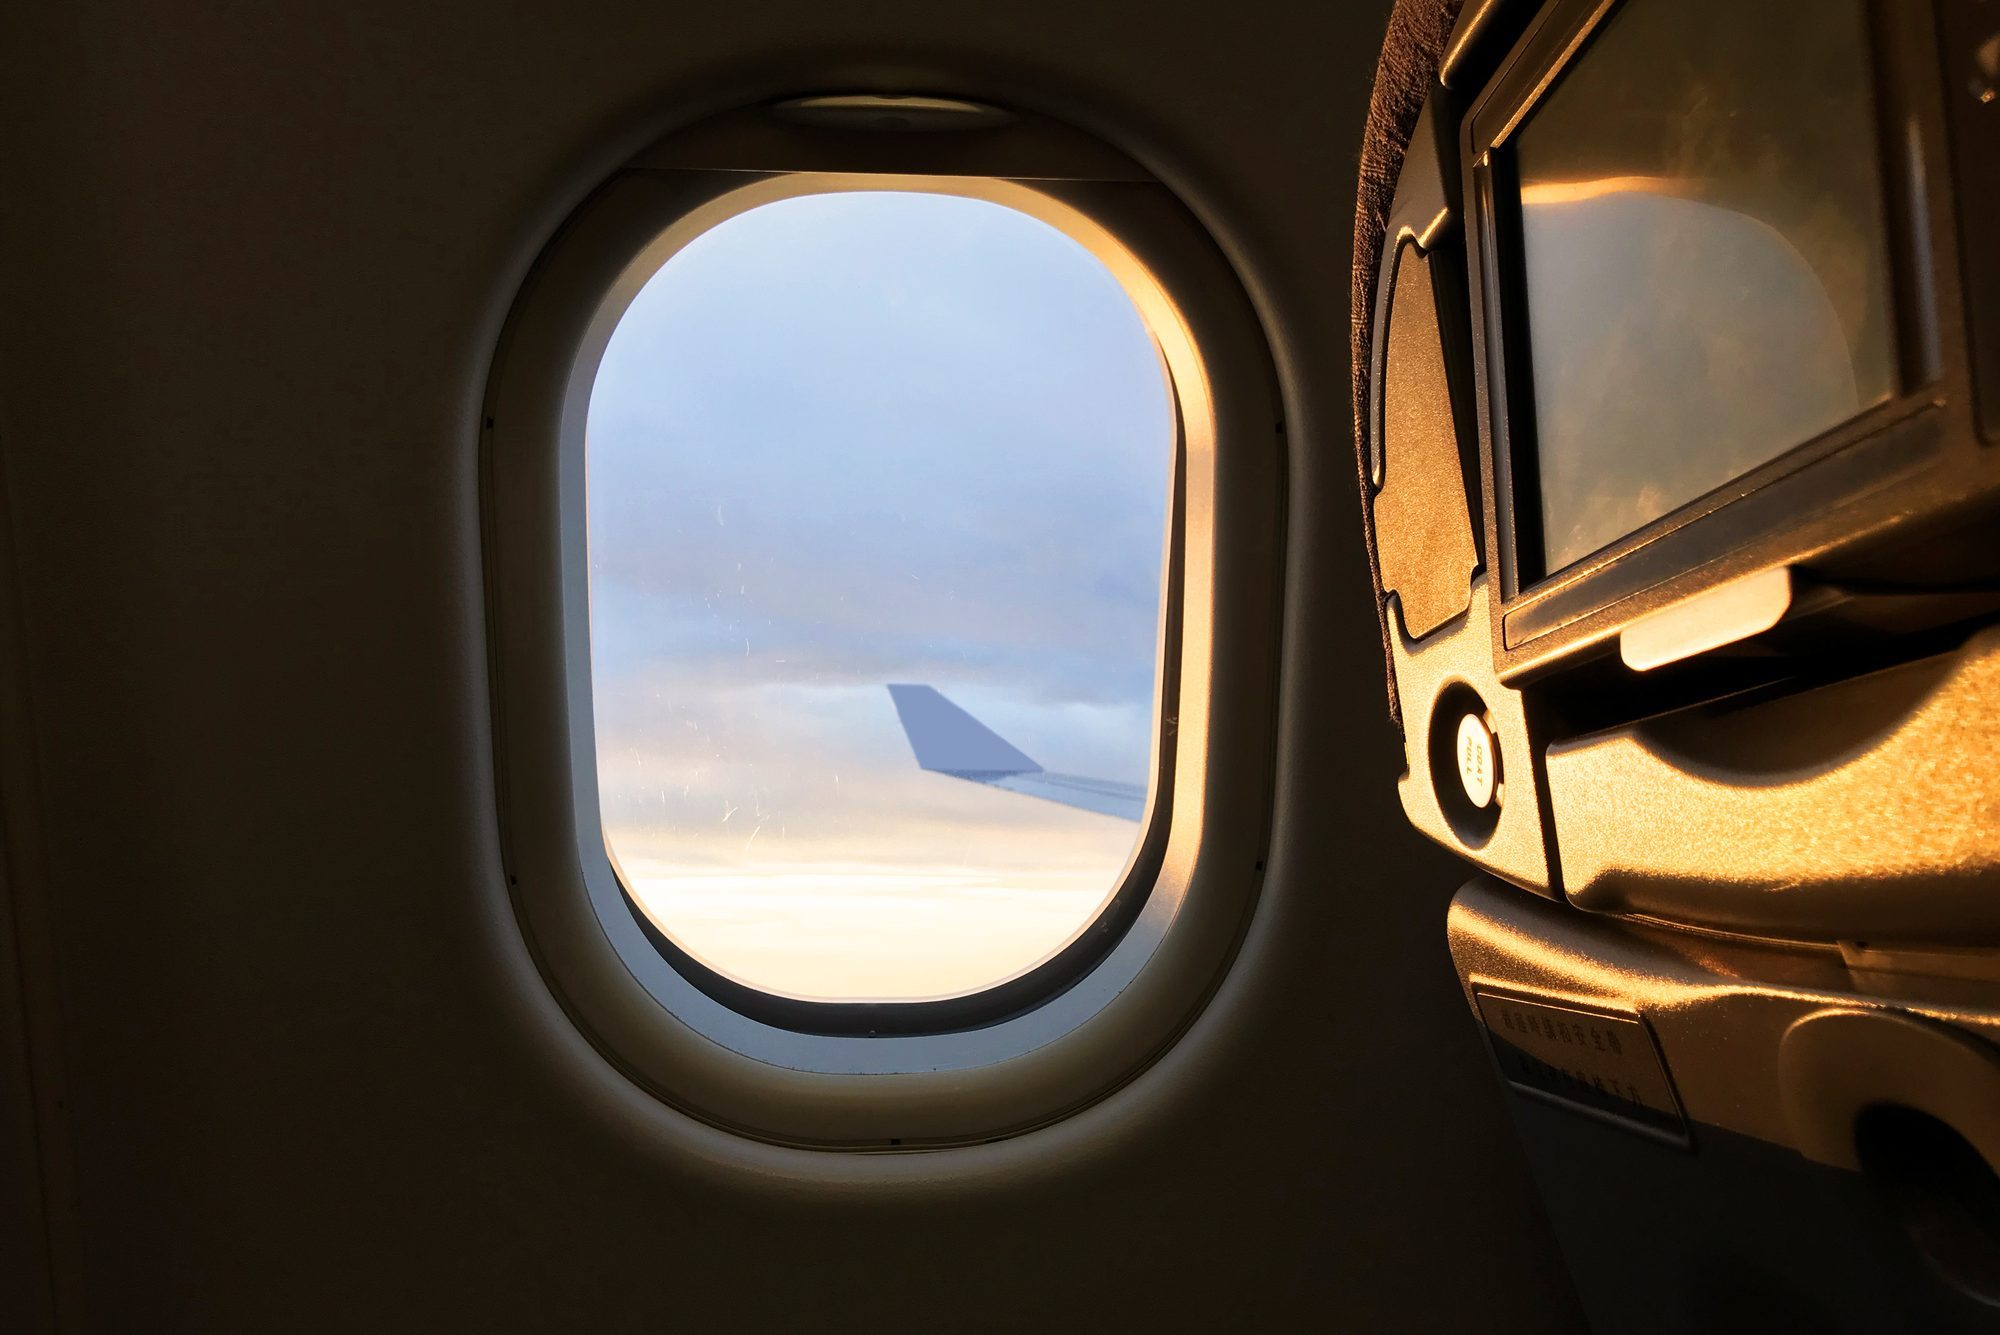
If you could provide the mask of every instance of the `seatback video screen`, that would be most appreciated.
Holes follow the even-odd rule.
[[[1555,572],[1884,401],[1898,389],[1886,210],[1866,14],[1862,0],[1630,0],[1612,14],[1513,136],[1519,211],[1519,279],[1532,374],[1532,463],[1525,465],[1539,499],[1540,552],[1528,538],[1517,555],[1528,577]]]

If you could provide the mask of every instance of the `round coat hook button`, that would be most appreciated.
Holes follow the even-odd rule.
[[[1506,780],[1494,716],[1478,693],[1464,682],[1445,683],[1434,702],[1428,721],[1427,778],[1440,814],[1459,842],[1466,848],[1481,848],[1497,833],[1506,799]]]
[[[1483,810],[1493,804],[1498,781],[1498,761],[1497,740],[1482,714],[1467,712],[1459,721],[1454,749],[1459,777],[1465,795],[1475,807]]]

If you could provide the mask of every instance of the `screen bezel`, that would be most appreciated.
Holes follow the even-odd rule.
[[[1489,467],[1489,550],[1495,554],[1501,597],[1494,635],[1496,659],[1506,668],[1523,671],[1614,636],[1621,625],[1650,609],[1763,565],[1791,561],[1828,544],[1828,517],[1929,468],[1949,451],[1936,388],[1945,374],[1939,305],[1954,298],[1940,281],[1939,249],[1950,246],[1933,192],[1949,179],[1935,99],[1934,62],[1928,73],[1907,25],[1886,23],[1880,0],[1862,0],[1871,46],[1898,385],[1891,397],[1558,570],[1542,570],[1541,506],[1536,487],[1533,405],[1512,145],[1515,135],[1624,0],[1555,0],[1536,19],[1471,104],[1460,126],[1473,257],[1474,316],[1482,325],[1484,421]]]

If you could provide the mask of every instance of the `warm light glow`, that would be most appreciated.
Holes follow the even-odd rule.
[[[1519,192],[1523,206],[1541,206],[1581,202],[1622,194],[1654,195],[1683,198],[1700,198],[1704,181],[1696,178],[1636,175],[1616,175],[1573,180],[1541,181],[1523,184]]]

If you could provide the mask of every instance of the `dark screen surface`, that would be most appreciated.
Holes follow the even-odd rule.
[[[1862,0],[1629,0],[1612,14],[1519,129],[1513,148],[1519,183],[1521,262],[1532,370],[1534,467],[1541,502],[1543,574],[1558,570],[1887,399],[1896,387],[1889,264],[1869,39]]]

